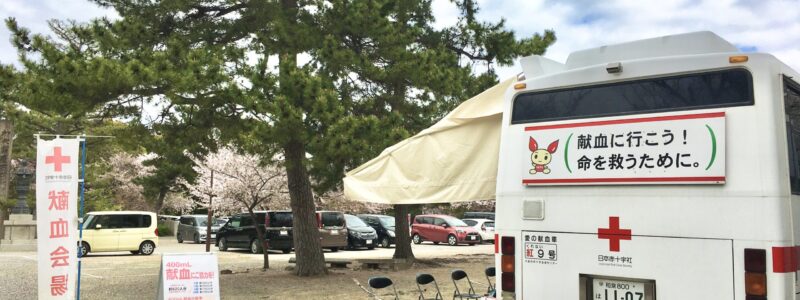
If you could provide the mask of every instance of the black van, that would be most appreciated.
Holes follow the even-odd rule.
[[[231,248],[244,248],[248,249],[253,253],[261,253],[262,249],[258,242],[256,233],[255,224],[267,224],[267,226],[261,228],[265,230],[265,238],[268,244],[269,250],[279,250],[285,253],[289,253],[293,248],[293,234],[292,229],[293,223],[293,219],[291,211],[255,211],[256,219],[255,223],[248,213],[241,213],[231,217],[227,223],[218,230],[216,244],[220,251],[226,251]]]
[[[493,212],[465,212],[463,216],[463,219],[486,219],[495,220],[495,213]]]
[[[370,214],[361,214],[357,216],[360,218],[377,232],[378,238],[378,245],[384,248],[387,248],[394,244],[395,244],[395,218],[391,216]]]

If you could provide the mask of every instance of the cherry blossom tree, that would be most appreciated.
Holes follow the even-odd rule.
[[[202,207],[209,207],[209,201],[212,195],[211,210],[229,213],[234,213],[245,209],[253,220],[257,220],[254,211],[258,209],[281,209],[289,206],[289,197],[285,169],[280,166],[280,160],[275,160],[270,164],[264,164],[265,160],[257,155],[240,153],[230,148],[225,147],[201,160],[197,158],[195,171],[199,174],[194,183],[186,185],[191,195],[195,198],[196,204]],[[265,240],[264,227],[256,226],[258,243],[256,248],[265,255],[263,269],[269,269],[268,246]]]
[[[116,207],[127,210],[152,210],[152,205],[146,201],[143,188],[136,179],[149,175],[155,168],[151,166],[146,166],[142,163],[151,157],[151,155],[138,155],[122,152],[118,152],[103,161],[108,167],[108,171],[98,176],[98,183],[109,188],[113,194],[113,203]],[[93,183],[89,182],[90,188]]]

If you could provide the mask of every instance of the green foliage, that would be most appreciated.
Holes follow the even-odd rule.
[[[168,225],[161,223],[163,224],[158,224],[157,227],[158,234],[160,237],[167,236],[173,236],[172,231]]]

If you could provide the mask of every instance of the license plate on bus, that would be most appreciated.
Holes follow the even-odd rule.
[[[593,281],[593,291],[594,295],[593,299],[598,300],[652,300],[645,294],[645,283],[640,282],[602,279],[595,278]]]
[[[282,236],[286,236],[288,235],[288,231],[282,230],[280,232],[281,237]]]

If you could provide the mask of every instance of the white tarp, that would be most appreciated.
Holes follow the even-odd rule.
[[[416,135],[386,149],[377,157],[347,173],[344,179],[344,192],[349,199],[357,201],[390,204],[445,203],[495,199],[495,193],[502,113],[503,96],[514,79],[508,79],[463,103],[437,123]]]
[[[36,191],[38,268],[38,299],[75,299],[76,295],[77,265],[77,252],[76,248],[78,236],[77,227],[79,144],[79,139],[64,139],[58,138],[50,141],[37,139]]]

